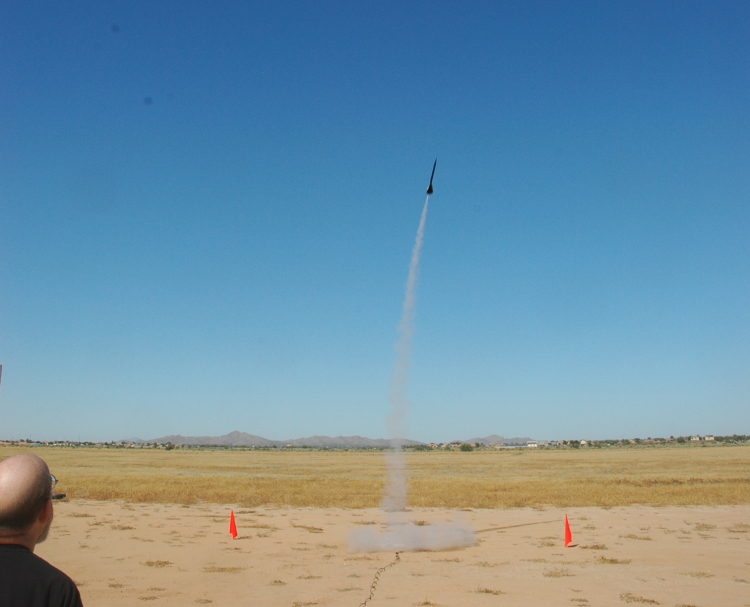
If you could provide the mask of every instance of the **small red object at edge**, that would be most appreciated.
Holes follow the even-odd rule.
[[[232,509],[230,512],[229,527],[229,533],[233,540],[234,539],[238,536],[236,525],[234,514]]]

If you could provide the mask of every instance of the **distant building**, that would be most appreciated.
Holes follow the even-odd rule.
[[[706,435],[703,439],[707,442],[711,442],[715,441],[715,437],[712,435]]]
[[[690,439],[691,442],[699,442],[701,441],[701,437],[697,435],[696,436],[692,436]]]
[[[529,441],[526,443],[526,447],[529,448],[537,448],[538,446],[538,445],[537,441]]]

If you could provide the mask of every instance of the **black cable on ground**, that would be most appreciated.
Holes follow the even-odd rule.
[[[380,575],[386,570],[391,567],[392,567],[400,561],[400,552],[396,552],[394,561],[385,566],[378,569],[375,575],[370,588],[370,594],[364,601],[360,603],[359,607],[366,607],[367,603],[373,599],[376,590]]]
[[[560,522],[556,519],[552,520],[536,522],[520,524],[498,527],[491,528],[479,530],[474,533],[482,533],[492,531],[508,529],[541,524],[547,524],[549,523]]]

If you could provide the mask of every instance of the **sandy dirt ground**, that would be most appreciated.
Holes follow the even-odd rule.
[[[399,562],[382,572],[369,606],[554,605],[605,606],[631,603],[676,606],[750,606],[750,506],[690,507],[632,507],[618,508],[463,510],[460,514],[477,532],[477,546],[441,552],[401,553]],[[359,606],[368,596],[376,570],[394,561],[395,553],[349,554],[347,534],[366,525],[379,530],[386,517],[378,510],[271,508],[235,509],[239,537],[232,541],[228,534],[229,507],[214,505],[182,506],[75,500],[58,504],[49,540],[37,547],[37,553],[77,581],[86,607],[154,604],[158,606],[209,604],[225,606]],[[407,514],[411,521],[432,523],[452,521],[456,513],[438,509],[416,509]],[[576,547],[563,548],[563,515],[568,514]]]

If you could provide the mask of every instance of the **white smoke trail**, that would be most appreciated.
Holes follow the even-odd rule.
[[[386,460],[389,471],[389,479],[385,488],[382,507],[388,514],[387,528],[381,534],[367,528],[351,532],[349,538],[349,552],[441,550],[475,545],[476,540],[473,530],[457,516],[453,524],[443,523],[424,525],[416,525],[405,520],[407,489],[407,476],[405,455],[402,449],[407,430],[405,418],[410,404],[407,399],[408,376],[414,331],[415,309],[419,264],[429,200],[428,193],[422,212],[410,262],[401,318],[398,328],[398,337],[394,345],[397,355],[390,386],[389,398],[391,409],[388,419],[388,427],[393,451],[386,453]]]
[[[415,325],[416,290],[418,278],[420,255],[424,237],[424,231],[430,196],[428,193],[424,204],[412,252],[406,285],[401,317],[398,327],[398,337],[394,345],[397,355],[390,386],[389,400],[391,405],[391,411],[388,417],[388,428],[393,451],[386,454],[386,460],[389,471],[389,480],[386,486],[382,504],[383,509],[389,512],[404,511],[406,506],[407,482],[405,464],[405,456],[402,450],[403,441],[407,433],[405,417],[410,405],[407,399],[408,376]]]

